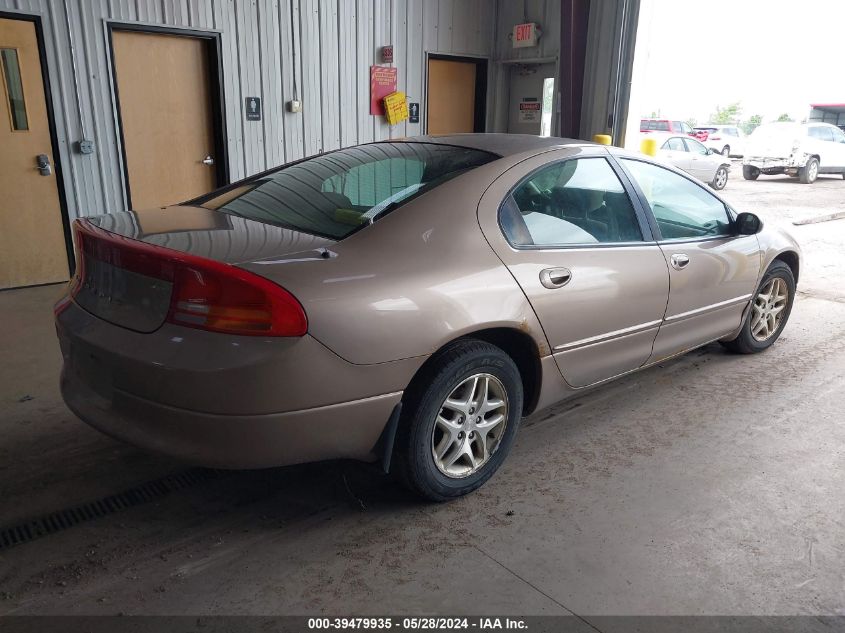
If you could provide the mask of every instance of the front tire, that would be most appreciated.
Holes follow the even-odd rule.
[[[728,169],[724,166],[720,166],[717,170],[712,181],[711,180],[710,186],[715,190],[720,190],[724,189],[728,181]]]
[[[498,470],[510,450],[522,415],[523,389],[520,374],[513,360],[500,348],[480,340],[464,339],[455,342],[440,352],[406,391],[396,446],[397,469],[402,482],[415,493],[430,501],[444,501],[465,495],[479,488]]]
[[[805,166],[799,169],[799,179],[802,184],[813,184],[817,179],[819,171],[819,161],[815,158],[810,158]]]
[[[771,346],[779,337],[788,320],[793,304],[796,287],[794,276],[790,267],[784,261],[776,260],[765,273],[755,294],[739,335],[734,339],[723,344],[733,352],[747,354],[760,352]]]
[[[760,174],[760,170],[758,168],[748,165],[743,165],[743,178],[746,180],[757,180]]]

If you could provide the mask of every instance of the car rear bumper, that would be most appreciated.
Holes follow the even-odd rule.
[[[81,419],[103,433],[141,448],[207,467],[228,468],[262,468],[339,458],[373,461],[378,458],[376,447],[395,405],[401,400],[401,392],[309,409],[266,415],[219,415],[170,407],[115,389],[86,383],[71,365],[66,364],[62,371],[61,392],[68,407]]]
[[[778,158],[764,157],[746,156],[743,160],[742,165],[756,167],[762,171],[771,170],[796,170],[806,165],[809,155],[803,155],[801,156],[793,156],[786,158]]]
[[[226,468],[261,468],[334,458],[374,459],[379,438],[411,377],[425,359],[419,358],[367,366],[349,364],[308,335],[294,339],[271,339],[260,337],[232,337],[166,324],[154,333],[140,334],[103,321],[72,302],[63,306],[55,321],[63,357],[61,391],[67,405],[81,419],[102,432],[143,448],[206,466]]]

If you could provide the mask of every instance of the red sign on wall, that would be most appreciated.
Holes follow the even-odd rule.
[[[514,26],[512,37],[513,48],[531,47],[537,45],[537,25],[534,23],[522,23]]]
[[[371,66],[370,71],[370,86],[371,102],[370,115],[383,115],[385,114],[383,101],[384,97],[397,91],[397,69],[394,67],[376,66]]]

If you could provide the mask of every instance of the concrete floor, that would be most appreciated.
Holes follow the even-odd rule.
[[[805,247],[806,262],[793,315],[779,343],[761,356],[734,356],[713,345],[525,419],[514,450],[500,473],[477,494],[445,505],[421,505],[364,464],[330,463],[228,475],[0,553],[0,614],[401,614],[447,612],[453,614],[645,614],[845,614],[845,248],[845,220],[790,228]],[[112,493],[186,467],[114,442],[77,421],[62,405],[56,385],[60,362],[49,310],[60,286],[0,292],[0,346],[5,360],[0,373],[0,527]],[[825,178],[810,188],[778,177],[745,183],[736,171],[724,194],[740,208],[761,212],[767,222],[781,223],[845,209],[845,180]]]

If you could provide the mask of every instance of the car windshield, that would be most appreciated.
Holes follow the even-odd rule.
[[[386,142],[353,147],[310,158],[259,176],[192,202],[196,205],[245,218],[334,239],[342,239],[412,199],[467,171],[499,158],[496,154],[467,148],[430,143],[408,142]]]

